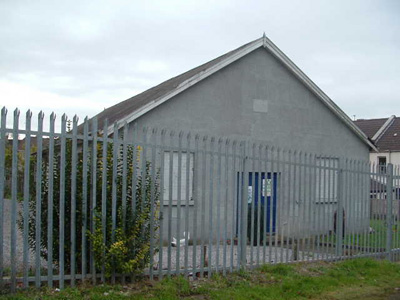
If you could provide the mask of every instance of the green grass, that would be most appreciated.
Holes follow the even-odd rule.
[[[387,234],[387,225],[385,220],[372,219],[370,222],[370,227],[374,230],[373,233],[355,233],[349,232],[344,236],[343,241],[343,245],[348,246],[356,246],[364,248],[365,247],[373,251],[378,251],[382,250],[386,248]],[[392,242],[393,248],[400,248],[400,222],[394,222],[392,229]],[[334,234],[329,236],[325,236],[323,240],[328,243],[335,245],[336,243],[336,235]]]
[[[386,299],[391,296],[399,300],[400,292],[395,288],[400,288],[400,264],[370,259],[357,259],[334,263],[319,262],[315,263],[303,263],[288,265],[265,265],[258,269],[250,271],[242,271],[229,274],[225,277],[218,274],[209,279],[190,281],[182,277],[167,278],[159,282],[152,282],[145,280],[124,286],[118,285],[101,285],[97,286],[81,285],[76,288],[70,288],[60,291],[45,289],[38,290],[34,289],[22,290],[15,295],[3,294],[1,299],[180,299],[184,298],[191,299],[364,299]]]

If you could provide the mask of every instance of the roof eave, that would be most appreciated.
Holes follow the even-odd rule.
[[[260,39],[250,44],[233,55],[213,66],[193,76],[187,80],[183,82],[172,91],[148,103],[120,120],[118,128],[121,128],[125,123],[129,123],[137,119],[141,116],[175,96],[180,93],[199,82],[215,73],[225,67],[241,58],[251,52],[263,46],[263,41],[264,40]],[[109,126],[108,133],[113,133],[113,126]]]

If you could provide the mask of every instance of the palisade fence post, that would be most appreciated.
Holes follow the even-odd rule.
[[[123,126],[122,147],[122,205],[121,203],[122,211],[122,225],[121,223],[123,230],[124,234],[126,231],[126,226],[127,194],[127,183],[128,161],[127,157],[128,153],[128,148],[127,144],[128,136],[128,126],[127,122],[124,122]],[[122,274],[121,280],[121,284],[125,285],[126,278],[126,274]]]
[[[165,141],[166,129],[163,128],[161,131],[160,144],[160,181],[159,185],[160,189],[160,213],[159,242],[159,260],[158,264],[159,276],[160,281],[163,277],[163,235],[164,227],[163,223],[164,213],[164,192],[165,168],[166,170],[165,161]]]
[[[184,264],[185,276],[189,275],[188,274],[188,255],[189,251],[188,247],[189,243],[189,235],[188,237],[189,229],[189,218],[190,218],[189,214],[190,186],[190,177],[191,155],[191,150],[190,146],[191,142],[191,134],[189,131],[186,136],[187,141],[186,144],[186,178],[185,176],[186,181],[185,185],[186,189],[185,194],[186,199],[185,208],[185,241],[184,243],[185,247],[184,260]],[[193,163],[194,165],[194,160]]]
[[[70,267],[70,271],[71,279],[70,283],[72,287],[75,287],[76,273],[76,254],[75,256],[76,248],[76,212],[77,190],[77,180],[78,158],[78,153],[77,144],[78,146],[77,129],[79,119],[76,114],[73,118],[72,138],[71,171],[71,217],[71,225],[70,223],[71,229],[71,240]]]
[[[386,219],[387,227],[387,233],[386,246],[387,258],[390,262],[392,259],[392,238],[393,216],[392,212],[393,200],[393,164],[389,163],[386,168],[386,177],[387,185],[386,183],[387,205]]]
[[[31,143],[31,125],[32,113],[29,109],[26,113],[26,126],[25,141],[24,176],[24,181],[23,212],[23,274],[23,287],[26,288],[29,286],[28,278],[29,274],[29,237],[28,239],[29,231],[29,211],[30,189],[30,171]]]
[[[181,211],[182,193],[181,189],[182,185],[182,142],[183,136],[184,134],[182,130],[178,134],[178,149],[177,156],[178,154],[177,160],[178,158],[177,166],[178,164],[177,179],[177,203],[176,207],[177,211],[177,217],[176,232],[177,238],[176,265],[176,275],[179,275],[180,273],[180,229],[181,231],[180,224],[182,220],[181,217]]]
[[[94,234],[96,229],[96,225],[95,214],[96,208],[97,186],[97,157],[98,153],[97,149],[98,143],[98,121],[95,116],[92,120],[92,152],[91,163],[92,173],[91,177],[92,183],[91,190],[92,188],[91,195],[91,201],[92,201],[90,209],[90,229],[92,234]],[[92,240],[90,243],[90,265],[92,281],[93,284],[96,284],[96,262],[94,250],[94,244]]]
[[[38,122],[37,145],[37,152],[36,161],[37,165],[36,170],[36,196],[35,225],[35,284],[38,289],[41,285],[41,279],[40,281],[41,273],[41,267],[40,263],[41,255],[40,257],[41,245],[41,226],[42,194],[42,167],[43,133],[43,123],[44,115],[42,111],[38,115]]]
[[[241,223],[241,236],[242,238],[240,244],[241,251],[240,252],[240,264],[242,269],[246,267],[247,243],[247,228],[248,206],[248,183],[249,179],[248,162],[248,158],[247,156],[248,150],[247,148],[249,143],[247,141],[242,144],[242,151],[243,157],[242,155],[243,163],[243,176],[244,176],[242,184],[242,196]]]
[[[82,280],[86,280],[87,266],[87,226],[88,196],[88,166],[89,146],[88,137],[89,127],[89,123],[87,115],[84,120],[83,129],[83,140],[82,171],[82,243],[81,258],[82,262],[81,264]]]
[[[61,120],[61,137],[60,168],[60,186],[59,209],[59,288],[62,289],[64,288],[65,273],[65,269],[64,257],[65,251],[64,247],[65,243],[65,197],[66,171],[66,129],[67,117],[64,113]],[[41,163],[38,162],[38,169],[41,170]],[[37,277],[40,283],[39,271],[37,271]],[[41,174],[37,174],[37,179],[41,178]],[[38,147],[38,152],[41,156],[41,149],[39,152],[39,146]],[[40,202],[40,195],[37,201]],[[39,145],[39,139],[37,144]],[[38,238],[37,241],[41,241]],[[40,184],[37,186],[40,187]]]
[[[48,195],[47,199],[48,203],[47,230],[47,248],[48,252],[47,261],[47,269],[48,285],[51,289],[53,286],[53,229],[53,225],[54,197],[53,193],[54,185],[54,145],[55,141],[54,136],[55,124],[55,120],[56,116],[53,112],[50,116],[50,125],[49,142],[48,149],[49,153],[48,158],[48,163],[49,167],[48,172]],[[29,214],[28,208],[29,206],[29,197],[27,194],[27,203],[26,220],[28,220]],[[29,156],[27,156],[28,164],[29,167]],[[29,193],[29,187],[27,187],[27,193]],[[28,134],[27,132],[26,138],[28,138]],[[26,224],[28,227],[28,222]]]
[[[11,291],[14,292],[16,291],[16,276],[17,245],[17,219],[18,185],[18,155],[18,131],[19,119],[20,111],[16,108],[14,112],[13,132],[12,155],[12,180],[11,187],[12,189],[11,194],[12,198],[11,207],[11,253]]]
[[[53,215],[54,207],[54,197],[53,193],[54,185],[54,125],[56,116],[53,112],[50,116],[50,122],[49,145],[49,159],[48,157],[49,168],[48,172],[49,176],[48,188],[47,203],[47,251],[47,283],[50,288],[54,287],[53,286],[53,227],[53,223],[54,213]],[[28,210],[26,213],[27,219],[29,218]],[[27,193],[29,193],[29,186],[27,189]],[[25,158],[29,160],[29,155]],[[28,138],[28,132],[25,137]],[[29,195],[27,200],[28,203],[29,200]],[[27,208],[29,204],[27,203]]]
[[[150,196],[150,250],[149,248],[150,254],[150,265],[149,269],[150,275],[150,279],[153,280],[154,278],[153,272],[154,260],[154,246],[155,238],[154,227],[155,229],[154,222],[155,222],[154,217],[154,211],[156,203],[155,199],[155,195],[157,186],[156,182],[156,174],[155,169],[157,168],[156,163],[157,139],[157,128],[153,128],[151,132],[152,137],[150,141],[151,157],[151,171]]]
[[[108,174],[108,152],[107,154],[108,146],[108,121],[106,118],[103,123],[103,134],[100,140],[100,145],[102,145],[102,166],[100,167],[102,172],[101,175],[101,208],[101,226],[102,230],[103,242],[106,243],[108,236],[106,225],[107,225],[107,182],[110,178],[107,178]],[[101,280],[104,284],[106,277],[105,262],[102,262],[101,269]],[[105,246],[102,250],[102,256],[104,259],[105,255]],[[95,218],[96,216],[96,210],[94,210]]]
[[[4,106],[1,111],[0,142],[0,287],[3,287],[3,246],[4,248],[3,241],[3,230],[4,202],[5,180],[5,157],[6,135],[6,126],[7,110]]]
[[[112,224],[111,239],[111,243],[114,244],[115,242],[115,234],[117,223],[117,176],[118,178],[117,170],[118,166],[119,144],[119,131],[118,124],[119,123],[115,122],[113,128],[113,142],[112,150],[113,148],[112,173],[112,190],[111,195],[112,199],[111,206]],[[112,284],[115,284],[116,273],[115,266],[115,262],[114,260],[112,270],[112,276],[111,280]],[[107,139],[107,134],[104,134],[103,137]]]
[[[213,244],[213,203],[214,176],[214,168],[215,146],[215,137],[211,137],[210,142],[209,150],[210,154],[209,183],[209,211],[208,215],[209,215],[208,221],[209,223],[207,225],[209,230],[208,249],[208,276],[211,277],[212,273],[212,266],[213,262],[212,258],[213,254],[212,248]]]
[[[343,201],[344,193],[343,176],[344,172],[343,168],[344,164],[343,163],[343,159],[339,158],[338,161],[338,168],[337,201],[336,225],[336,257],[337,259],[341,257],[342,255],[343,232],[344,228],[343,227]]]
[[[196,133],[195,138],[195,142],[194,152],[193,159],[194,157],[193,164],[193,193],[193,199],[194,203],[193,208],[193,237],[192,239],[193,243],[192,250],[193,248],[192,261],[192,270],[193,276],[196,276],[197,271],[196,266],[197,268],[197,246],[198,230],[197,230],[199,226],[198,221],[198,211],[200,195],[201,195],[199,191],[200,174],[199,170],[200,166],[200,156],[199,145],[200,135]],[[199,264],[201,260],[200,258]],[[160,266],[162,265],[160,262]]]

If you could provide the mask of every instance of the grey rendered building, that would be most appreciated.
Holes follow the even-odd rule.
[[[265,36],[263,36],[192,70],[170,79],[138,95],[117,104],[98,114],[99,128],[102,128],[104,120],[108,118],[108,125],[118,121],[121,127],[126,123],[132,128],[135,122],[139,127],[145,126],[170,129],[178,132],[182,130],[212,136],[241,140],[259,141],[275,147],[317,154],[321,154],[318,158],[331,157],[335,158],[332,164],[337,169],[339,158],[348,158],[363,161],[368,161],[370,149],[376,149],[368,138],[334,102],[307,77],[300,69]],[[310,189],[310,197],[304,191],[304,196],[295,201],[290,198],[284,187],[289,179],[283,175],[287,169],[273,171],[272,180],[282,179],[279,185],[282,189],[274,191],[277,195],[276,204],[277,215],[274,219],[274,226],[280,230],[286,226],[291,226],[291,234],[302,236],[312,234],[314,226],[309,218],[301,218],[307,215],[305,210],[313,212],[314,220],[328,221],[320,226],[318,230],[325,232],[333,229],[336,196],[333,191],[325,208],[321,208],[322,199],[309,200],[312,193],[317,199],[315,188]],[[189,191],[190,203],[189,231],[193,232],[197,226],[202,226],[193,214],[201,210],[202,200],[207,199],[205,220],[207,225],[212,220],[216,221],[227,206],[217,202],[217,197],[220,187],[208,188],[196,183],[197,164],[191,161],[196,160],[197,152],[190,155]],[[175,196],[171,213],[173,236],[183,236],[176,228],[181,221],[183,232],[185,215],[176,213],[180,206]],[[240,207],[238,203],[235,208],[228,213],[228,233],[236,227],[231,225],[239,214]],[[168,186],[164,186],[164,211],[168,211]],[[329,183],[324,185],[335,189],[335,171],[330,176]],[[215,195],[213,211],[208,209],[210,192]],[[261,165],[251,169],[253,174],[264,172]],[[186,202],[186,192],[182,193],[180,201],[183,207]],[[163,169],[164,182],[169,182],[169,173]],[[164,227],[164,239],[168,240],[167,227],[167,223]],[[173,176],[180,172],[174,162]],[[184,171],[187,158],[183,158],[181,167]],[[186,180],[182,180],[182,190],[186,190]],[[164,159],[176,158],[167,154]],[[356,212],[361,216],[369,211]],[[234,198],[238,196],[233,191],[230,195]],[[291,213],[291,203],[296,206]],[[203,193],[207,196],[196,198]],[[234,170],[238,175],[242,174],[238,170]],[[351,226],[349,217],[347,226]],[[108,132],[112,132],[112,125]]]

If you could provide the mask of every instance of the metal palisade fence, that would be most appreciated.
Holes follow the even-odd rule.
[[[99,129],[96,117],[79,125],[76,116],[70,122],[64,114],[61,118],[61,130],[56,130],[56,116],[51,114],[46,131],[42,112],[34,121],[30,110],[26,114],[24,128],[19,128],[21,114],[15,110],[11,126],[7,126],[7,111],[4,107],[1,112],[0,145],[0,285],[13,291],[18,287],[75,285],[77,281],[88,280],[94,282],[135,280],[136,276],[149,276],[152,280],[178,274],[195,277],[209,276],[215,272],[223,273],[273,263],[287,263],[299,261],[334,260],[365,256],[385,257],[394,260],[399,258],[400,172],[398,165],[378,166],[348,158],[281,149],[264,143],[152,128],[139,128],[135,125],[102,123]]]

